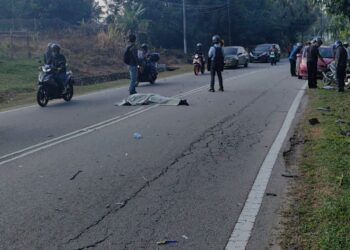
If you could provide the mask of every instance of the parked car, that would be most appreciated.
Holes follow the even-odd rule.
[[[281,61],[280,60],[281,54],[281,50],[279,45],[277,44],[262,44],[258,45],[251,51],[250,56],[250,62],[261,62],[265,63],[269,62],[269,54],[270,50],[272,47],[272,45],[275,45],[278,51],[277,56],[277,62]]]
[[[223,47],[224,59],[224,67],[227,68],[235,68],[241,65],[245,66],[243,67],[248,67],[249,60],[249,56],[248,53],[243,47],[239,46],[230,46],[228,47]]]
[[[327,65],[334,61],[334,52],[332,46],[321,46],[319,49],[320,56],[321,55],[326,63],[325,65],[319,58],[317,65],[318,77],[322,78],[322,71],[323,73],[327,69]],[[305,79],[308,77],[307,64],[307,54],[308,46],[306,46],[302,49],[302,53],[297,55],[296,72],[297,75],[299,79]]]

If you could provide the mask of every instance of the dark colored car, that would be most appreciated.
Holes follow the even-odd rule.
[[[243,47],[239,46],[231,46],[227,47],[223,47],[224,59],[224,67],[227,68],[235,68],[241,65],[245,67],[248,67],[249,59],[249,55],[246,50]]]
[[[269,57],[270,51],[273,45],[275,45],[278,51],[277,56],[277,62],[279,62],[281,53],[280,46],[277,44],[261,44],[259,45],[258,45],[251,51],[250,56],[250,62],[261,62],[265,63],[269,62]]]

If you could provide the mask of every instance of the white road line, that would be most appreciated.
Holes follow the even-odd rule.
[[[46,141],[33,145],[12,153],[0,156],[0,166],[13,161],[24,157],[32,154],[36,152],[41,151],[56,145],[73,139],[93,132],[120,122],[160,106],[161,105],[154,105],[147,108],[141,107],[125,114],[121,116],[117,116],[112,118],[92,125],[69,133]],[[177,97],[179,98],[195,94],[209,87],[205,85],[177,95],[172,97]],[[260,72],[262,70],[257,70],[252,72],[232,77],[226,79],[225,81],[233,80]]]
[[[260,168],[259,172],[256,178],[240,215],[226,247],[226,250],[244,250],[247,245],[253,229],[256,218],[260,209],[267,186],[274,166],[284,142],[287,136],[305,91],[307,84],[305,83],[296,96],[290,108],[282,126],[273,144]]]

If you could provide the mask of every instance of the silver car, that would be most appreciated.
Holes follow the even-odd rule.
[[[231,46],[227,47],[223,47],[224,58],[224,67],[227,68],[236,68],[241,65],[245,67],[248,67],[249,60],[249,56],[248,52],[242,47],[240,46]]]

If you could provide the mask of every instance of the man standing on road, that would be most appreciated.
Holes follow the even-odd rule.
[[[224,91],[223,84],[222,73],[224,66],[224,58],[222,48],[220,44],[220,38],[217,34],[212,37],[213,44],[214,45],[210,47],[210,49],[208,53],[208,60],[210,64],[211,79],[209,92],[215,92],[214,86],[215,84],[215,77],[216,73],[218,75],[219,83],[219,91],[223,92]]]
[[[127,48],[124,55],[124,63],[128,65],[129,66],[130,80],[129,93],[130,95],[138,93],[136,92],[136,88],[138,77],[138,69],[139,63],[138,56],[138,52],[135,42],[136,44],[136,36],[132,34],[129,37],[129,41],[130,45]]]
[[[322,40],[319,38],[314,38],[311,45],[308,49],[307,52],[307,60],[308,80],[308,84],[309,88],[317,88],[317,67],[318,57],[325,65],[326,63],[323,59],[319,53],[319,48],[322,44]]]
[[[336,47],[335,59],[336,69],[336,73],[338,88],[338,92],[344,92],[345,78],[346,74],[346,70],[348,57],[346,49],[343,46],[341,41],[338,41],[335,43]]]
[[[296,66],[297,54],[299,54],[302,48],[302,44],[301,43],[297,43],[295,47],[291,52],[289,56],[290,66],[291,77],[292,76],[296,76]]]

